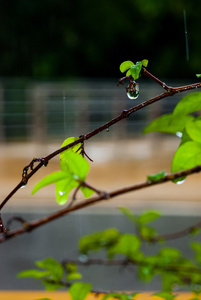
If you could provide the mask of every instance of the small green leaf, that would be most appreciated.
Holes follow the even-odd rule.
[[[120,66],[120,70],[122,73],[128,70],[128,68],[129,70],[131,66],[135,64],[131,61],[124,61]]]
[[[131,74],[131,70],[130,69],[126,72],[126,76],[130,76]]]
[[[17,277],[19,278],[32,277],[36,279],[40,279],[45,277],[49,275],[50,275],[50,271],[44,271],[33,269],[29,270],[26,270],[19,273],[18,273]]]
[[[165,114],[154,120],[146,127],[143,131],[144,134],[152,132],[160,132],[176,134],[178,132],[182,132],[184,128],[187,123],[188,122],[194,119],[194,117],[189,115],[187,116],[183,115],[185,116],[176,117],[171,113],[167,114]]]
[[[148,61],[149,60],[145,59],[141,61],[143,66],[146,68],[148,65]]]
[[[145,224],[153,221],[161,216],[161,214],[157,211],[147,211],[149,212],[145,212],[141,214],[138,218],[138,224]]]
[[[66,266],[67,273],[66,280],[68,281],[77,280],[82,278],[82,275],[81,274],[77,272],[77,265],[74,263],[67,263]]]
[[[113,228],[110,228],[106,230],[101,232],[94,233],[90,235],[84,236],[79,240],[79,249],[82,254],[88,254],[89,251],[97,251],[103,248],[107,248],[111,246],[112,245],[116,244],[118,240],[120,235],[117,229]]]
[[[155,174],[152,174],[147,176],[147,181],[156,182],[160,181],[160,180],[165,178],[167,174],[166,171],[161,171]]]
[[[159,251],[159,255],[164,258],[165,258],[166,262],[169,262],[167,263],[177,260],[180,256],[181,254],[179,250],[174,248],[166,247],[164,248]]]
[[[61,283],[54,282],[51,280],[46,279],[42,281],[42,284],[46,287],[44,288],[48,291],[54,291],[58,289],[62,288],[65,286]]]
[[[137,222],[137,218],[133,213],[131,210],[126,207],[119,207],[118,209],[127,217],[131,220],[132,223],[136,224]]]
[[[154,237],[154,235],[155,237],[157,233],[155,229],[148,226],[142,225],[144,226],[140,226],[139,231],[141,236],[145,239],[149,239]]]
[[[108,249],[108,256],[110,259],[114,257],[114,255],[118,254],[122,254],[128,257],[128,258],[132,258],[139,250],[141,243],[140,239],[137,236],[129,234],[122,234],[116,244]]]
[[[90,292],[92,288],[92,285],[90,283],[86,283],[76,282],[70,286],[69,291],[69,292],[71,296],[72,300],[84,300],[85,298]]]
[[[80,189],[82,192],[85,198],[87,198],[91,196],[94,192],[95,191],[87,187],[83,186],[81,186]]]
[[[200,78],[201,76],[201,74],[196,74],[196,77]]]
[[[201,92],[194,92],[196,93],[191,93],[187,95],[181,100],[180,101],[176,106],[173,112],[173,115],[176,116],[180,116],[189,114],[199,110],[201,110]]]
[[[130,68],[131,74],[134,80],[137,80],[139,78],[141,70],[142,64],[141,62],[137,62],[136,64],[131,66]]]
[[[153,278],[155,275],[155,273],[154,266],[150,264],[150,265],[148,264],[146,265],[139,265],[138,269],[138,273],[139,279],[146,282],[150,282]]]
[[[66,179],[64,180],[69,180],[73,177],[72,176],[71,174],[66,172],[57,171],[50,174],[45,177],[40,181],[36,184],[32,191],[32,195],[36,193],[41,188],[51,184]]]
[[[64,151],[60,153],[60,159],[64,159],[65,161],[65,157],[68,150],[69,152],[69,150],[75,152],[80,153],[81,149],[80,146],[81,148],[81,143],[79,143],[69,149]],[[71,137],[69,138],[68,138],[62,143],[61,148],[62,148],[76,141],[77,139],[78,141],[78,137]],[[79,149],[80,147],[80,151],[78,151]]]
[[[161,292],[153,294],[155,296],[157,296],[166,300],[172,300],[176,298],[176,295],[174,295],[170,292],[162,291],[164,292]]]
[[[50,272],[51,276],[52,279],[55,280],[60,281],[62,278],[64,273],[64,269],[62,265],[54,259],[52,258],[47,258],[41,261],[36,261],[36,264],[39,268],[46,269]]]
[[[196,165],[200,165],[201,163],[201,144],[197,143],[193,141],[189,141],[184,144],[181,145],[177,150],[174,156],[171,167],[171,171],[174,172],[175,172],[195,167]]]

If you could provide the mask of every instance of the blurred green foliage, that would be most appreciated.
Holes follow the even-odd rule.
[[[141,59],[145,57],[150,61],[149,68],[159,76],[185,77],[200,72],[201,68],[200,54],[201,50],[201,41],[199,32],[201,21],[200,15],[201,7],[201,2],[197,0],[192,1],[182,0],[175,1],[171,0],[160,1],[156,0],[108,0],[97,1],[87,0],[50,0],[46,1],[36,0],[8,0],[0,2],[0,76],[26,76],[34,78],[65,78],[78,76],[83,77],[116,77],[119,71],[119,66],[122,61],[132,59]],[[186,57],[184,21],[184,9],[186,13],[189,45],[189,62]]]

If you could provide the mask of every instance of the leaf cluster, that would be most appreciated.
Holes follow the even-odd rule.
[[[34,194],[41,188],[50,184],[55,183],[56,191],[56,197],[57,203],[61,205],[65,204],[68,200],[70,192],[75,188],[79,188],[83,193],[86,198],[91,196],[94,191],[85,185],[86,177],[89,171],[89,164],[85,158],[80,154],[81,148],[81,144],[78,144],[73,147],[65,151],[60,153],[60,171],[53,172],[53,173],[46,176],[41,181],[36,184],[31,193]],[[66,139],[63,143],[61,147],[63,147],[77,140],[78,138],[73,137]]]
[[[144,130],[144,133],[155,132],[160,132],[172,134],[176,134],[177,136],[181,137],[181,141],[172,161],[171,169],[172,173],[194,167],[201,164],[201,117],[195,113],[201,110],[201,92],[196,92],[189,94],[179,101],[172,113],[165,114],[151,122]],[[180,178],[174,182],[180,181],[185,178]]]
[[[137,266],[137,273],[139,279],[146,282],[150,282],[157,275],[161,276],[162,284],[162,292],[154,294],[157,296],[167,300],[173,300],[175,296],[172,293],[175,285],[180,286],[190,286],[190,290],[200,295],[201,289],[201,243],[195,242],[191,242],[191,247],[195,253],[194,262],[184,257],[180,250],[172,247],[161,246],[155,255],[146,255],[142,250],[142,246],[143,240],[151,239],[153,235],[157,234],[155,229],[151,228],[148,224],[160,217],[159,213],[155,211],[144,212],[140,215],[135,215],[132,211],[122,206],[120,210],[132,223],[139,230],[140,235],[124,233],[120,233],[117,229],[111,228],[82,237],[79,242],[79,251],[81,256],[85,256],[85,263],[88,259],[88,255],[101,250],[105,250],[108,261],[108,264],[118,257],[123,256],[122,265],[133,264]],[[64,287],[69,287],[69,292],[73,300],[84,300],[87,295],[92,291],[92,284],[81,282],[82,276],[78,271],[77,264],[73,262],[69,262],[64,265],[52,258],[47,258],[42,261],[37,261],[35,265],[39,268],[24,271],[18,274],[18,277],[32,277],[36,279],[40,279],[47,290],[52,291]],[[103,296],[103,300],[108,299],[112,297],[116,299],[129,300],[135,298],[136,293],[131,294],[112,292]]]
[[[141,71],[142,67],[147,67],[148,63],[148,60],[144,59],[144,60],[136,62],[136,64],[135,64],[131,61],[124,61],[120,66],[120,70],[122,73],[126,72],[126,76],[132,76],[134,80],[137,80],[140,76]]]

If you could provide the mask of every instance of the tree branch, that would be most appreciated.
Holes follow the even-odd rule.
[[[14,188],[2,202],[0,205],[0,211],[15,193],[22,187],[27,184],[29,179],[43,166],[47,166],[48,162],[54,157],[66,150],[80,143],[82,144],[84,141],[89,139],[112,126],[117,123],[126,118],[137,111],[162,99],[175,94],[181,92],[188,90],[196,89],[201,87],[201,83],[197,83],[175,88],[167,86],[166,84],[162,82],[154,76],[143,67],[143,74],[147,76],[155,81],[165,89],[165,92],[154,97],[131,108],[127,110],[123,110],[121,114],[103,125],[88,133],[79,137],[77,140],[57,150],[43,158],[38,159],[34,158],[29,165],[24,168],[22,179],[18,185]],[[40,162],[35,167],[34,166],[34,162]],[[29,174],[27,171],[30,168],[31,170]],[[127,76],[122,79],[128,78],[130,76]],[[27,172],[24,172],[25,168]]]
[[[0,236],[0,244],[11,238],[33,230],[56,219],[75,211],[79,210],[105,200],[108,200],[126,193],[135,191],[141,189],[164,183],[181,177],[190,175],[201,171],[201,165],[189,169],[173,173],[168,174],[163,178],[157,181],[151,181],[147,180],[143,182],[133,185],[119,189],[109,192],[103,192],[97,196],[92,198],[86,199],[69,207],[63,209],[41,219],[30,222],[26,222],[26,226],[21,227],[9,232],[4,233],[4,235]],[[195,226],[191,226],[189,230],[189,228],[182,230],[181,236],[190,232]],[[157,240],[165,239],[165,235],[157,238]],[[175,239],[174,235],[180,237],[180,233],[172,234],[172,235]],[[171,234],[166,236],[171,240]],[[200,222],[198,227],[201,227],[201,222]],[[196,224],[196,229],[198,226],[198,224]]]

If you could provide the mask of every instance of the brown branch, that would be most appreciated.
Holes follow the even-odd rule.
[[[0,244],[11,238],[33,230],[56,219],[68,214],[72,212],[92,205],[96,203],[116,197],[126,193],[149,187],[170,181],[181,177],[190,175],[201,171],[201,165],[200,165],[193,168],[173,173],[168,174],[163,178],[157,181],[149,181],[149,180],[133,185],[119,189],[109,192],[103,192],[98,196],[86,199],[69,207],[67,207],[41,219],[26,223],[26,226],[18,228],[12,231],[6,233],[4,236],[0,236]],[[190,228],[186,228],[188,229],[182,230],[181,236],[190,232]],[[168,239],[172,238],[170,233],[170,235],[168,235]],[[177,237],[180,237],[178,232],[176,233]],[[172,235],[174,239],[174,232]],[[199,226],[196,224],[196,228]],[[201,221],[200,224],[201,227]],[[163,238],[164,240],[164,235]]]

